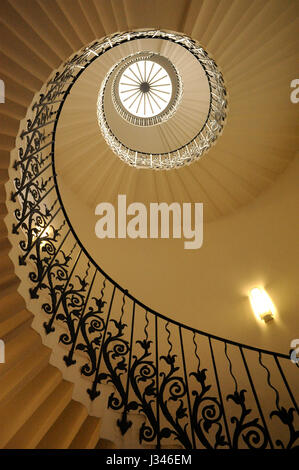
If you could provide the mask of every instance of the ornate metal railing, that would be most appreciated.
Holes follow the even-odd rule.
[[[164,170],[176,168],[190,164],[195,160],[201,158],[204,153],[209,150],[223,130],[224,122],[226,118],[226,109],[227,105],[226,94],[223,77],[214,60],[212,60],[198,42],[180,34],[162,31],[141,31],[130,33],[130,40],[141,38],[150,38],[154,37],[177,43],[188,50],[190,53],[198,62],[204,70],[208,81],[210,92],[210,101],[208,114],[204,123],[197,133],[190,141],[174,150],[164,153],[153,153],[145,152],[127,147],[124,143],[119,140],[110,127],[107,121],[104,106],[104,97],[109,79],[115,74],[122,62],[122,60],[111,69],[103,81],[98,98],[97,109],[98,122],[102,133],[107,143],[115,154],[126,163],[137,168],[164,169]],[[129,123],[142,125],[142,120],[132,118]],[[149,118],[147,123],[154,125],[160,121],[153,118]],[[171,115],[165,114],[165,122]],[[176,111],[176,105],[172,111]],[[115,104],[115,96],[113,101]],[[117,104],[116,107],[119,111]]]
[[[18,262],[24,272],[29,271],[30,298],[42,305],[39,313],[46,336],[56,335],[66,368],[80,367],[81,374],[86,380],[86,397],[93,402],[99,399],[106,384],[114,386],[107,403],[107,409],[116,411],[118,431],[124,436],[133,425],[132,416],[138,414],[144,418],[138,430],[140,444],[161,447],[174,445],[184,448],[290,448],[298,445],[299,432],[295,430],[298,414],[295,392],[297,368],[287,355],[247,346],[200,331],[172,320],[154,311],[139,301],[107,275],[90,257],[74,231],[61,200],[55,172],[55,132],[63,104],[74,83],[89,64],[108,49],[131,37],[129,32],[92,44],[73,57],[61,67],[44,87],[28,111],[26,125],[21,124],[13,166],[15,172],[14,183],[10,197],[15,219],[12,228],[13,245],[18,244],[19,253]]]

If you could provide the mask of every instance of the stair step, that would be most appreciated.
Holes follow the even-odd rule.
[[[38,449],[65,449],[69,447],[79,431],[87,416],[87,410],[81,403],[72,401],[66,408],[48,432],[37,446]]]
[[[6,114],[7,115],[14,118],[19,120],[19,121],[25,117],[27,109],[24,105],[17,103],[17,101],[14,95],[11,95],[9,99],[8,95],[6,90],[5,104],[7,105],[5,110]]]
[[[24,309],[25,305],[24,299],[23,298],[17,291],[13,291],[1,296],[1,308],[0,319],[6,317],[6,315],[11,314],[11,315],[16,313],[19,312]]]
[[[6,250],[11,249],[11,244],[7,237],[5,237],[0,239],[0,256],[2,256],[2,252],[6,252]]]
[[[100,427],[101,423],[100,418],[92,417],[93,416],[88,416],[75,437],[71,444],[69,448],[72,449],[94,449],[99,441],[100,435]]]
[[[0,448],[3,448],[18,431],[49,396],[62,380],[61,374],[59,370],[49,364],[31,381],[14,396],[12,398],[0,411],[0,423],[2,423],[0,430]]]
[[[31,50],[27,46],[22,40],[15,36],[15,35],[7,26],[2,23],[1,29],[6,38],[5,44],[2,50],[4,54],[8,57],[14,57],[16,63],[26,70],[30,71],[34,70],[34,75],[40,79],[44,82],[47,78],[51,72],[51,67],[43,61]]]
[[[10,314],[6,314],[5,316],[1,314],[0,319],[0,338],[3,338],[2,339],[10,333],[16,328],[17,328],[26,323],[31,324],[33,318],[32,313],[25,309],[24,309],[17,312],[16,313],[12,311]]]
[[[9,178],[8,174],[8,170],[3,168],[0,168],[0,182],[1,184],[5,184],[5,183]]]
[[[0,218],[0,237],[3,238],[7,237],[8,231],[7,233],[7,228],[3,218]],[[0,202],[4,202],[6,198],[6,194],[4,198],[3,195],[3,193],[0,191]],[[0,185],[0,190],[1,188],[2,185]]]
[[[98,449],[115,449],[115,444],[111,441],[107,439],[99,439],[99,440],[95,448]]]
[[[4,293],[5,290],[11,291],[12,286],[16,286],[20,282],[16,275],[14,271],[13,270],[10,272],[6,273],[2,273],[2,275],[0,275],[0,290]]]
[[[1,254],[0,273],[2,273],[5,271],[13,271],[14,267],[12,262],[8,255],[8,254],[10,250],[9,248],[5,250],[3,250],[3,252]]]
[[[3,274],[7,274],[9,272],[14,272],[14,266],[11,260],[8,255],[8,252],[9,250],[6,251],[5,250],[1,258],[0,269],[0,276],[2,277]]]
[[[0,268],[0,281],[2,284],[2,279],[4,279],[4,285],[6,284],[8,276],[9,277],[16,276],[14,269],[14,267],[10,259],[6,256],[5,258],[5,255],[1,261]]]
[[[0,148],[3,150],[8,151],[12,150],[15,146],[15,138],[11,136],[6,135],[5,133],[1,133],[0,136]]]
[[[40,348],[41,344],[41,340],[39,334],[29,327],[29,325],[23,324],[4,339],[5,347],[5,363],[1,365],[0,371],[0,375],[4,374],[17,363],[24,358],[28,356],[35,351]]]
[[[51,352],[50,350],[41,344],[39,349],[34,351],[26,357],[21,359],[15,366],[11,368],[1,377],[0,400],[0,406],[2,406],[5,402],[10,400],[13,395],[15,395],[31,381],[42,369],[48,365]]]
[[[10,160],[10,152],[6,150],[2,149],[0,149],[0,168],[6,171],[9,166]]]
[[[18,120],[10,117],[5,114],[0,113],[1,127],[1,131],[6,134],[10,136],[15,136],[17,133],[19,128],[19,124]]]
[[[0,215],[3,217],[5,217],[7,213],[7,208],[5,202],[1,202],[0,205]],[[0,177],[2,176],[1,173],[1,171],[4,171],[2,170],[0,170]]]
[[[4,279],[0,280],[0,284],[1,298],[13,292],[16,292],[20,282],[19,278],[17,277],[15,273],[11,273]]]
[[[4,182],[1,182],[0,185],[0,201],[5,203],[6,199],[6,193],[5,186]]]
[[[36,447],[59,417],[71,401],[72,395],[73,384],[65,381],[62,381],[49,396],[46,400],[35,412],[19,430],[7,444],[5,447],[9,449],[32,449]]]

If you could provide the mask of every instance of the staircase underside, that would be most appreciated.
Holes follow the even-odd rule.
[[[4,220],[7,212],[5,203],[6,195],[4,186],[8,178],[8,169],[10,162],[10,152],[15,146],[20,120],[24,118],[34,95],[47,80],[51,72],[76,51],[93,40],[117,31],[150,27],[180,31],[195,37],[230,63],[232,82],[234,66],[239,59],[236,50],[242,46],[245,55],[249,40],[271,42],[273,31],[280,31],[273,41],[273,51],[282,40],[290,45],[287,56],[281,56],[277,47],[277,54],[268,59],[275,72],[276,60],[281,68],[296,52],[298,45],[294,38],[294,30],[299,29],[296,17],[299,3],[275,1],[270,2],[249,0],[222,2],[215,0],[170,0],[141,2],[137,0],[79,0],[75,2],[66,0],[54,0],[50,2],[42,0],[1,0],[1,21],[0,40],[3,48],[0,54],[1,76],[5,83],[6,102],[0,105],[0,210],[1,214],[0,229],[0,337],[5,342],[6,364],[0,364],[0,441],[0,448],[72,448],[113,448],[113,442],[101,438],[101,419],[88,415],[86,407],[72,398],[73,384],[63,379],[60,371],[49,363],[51,351],[42,342],[38,333],[31,328],[33,317],[18,291],[19,281],[9,256],[11,248]],[[292,157],[292,155],[274,156],[266,169],[258,169],[261,185],[251,189],[254,197],[265,183],[271,182],[284,170]],[[234,199],[228,196],[221,210],[213,201],[210,207],[211,218],[226,213],[234,208]],[[252,68],[248,73],[249,77],[254,75],[254,64],[264,57],[262,48],[252,55]],[[278,81],[275,76],[269,87],[281,86],[280,80],[290,81],[289,72],[285,76],[281,75]],[[244,75],[234,78],[240,81],[236,88],[242,101]],[[294,132],[294,126],[290,121],[281,132],[288,136]],[[265,16],[269,25],[268,30],[262,30],[260,23]],[[233,35],[239,35],[241,41],[237,44],[233,44]],[[112,165],[116,166],[120,163],[114,160]],[[291,142],[291,146],[295,147],[296,142]]]

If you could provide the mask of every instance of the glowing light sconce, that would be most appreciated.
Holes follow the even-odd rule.
[[[251,290],[249,294],[250,302],[255,315],[261,320],[268,322],[274,319],[275,309],[273,302],[265,290],[261,288],[256,287]]]

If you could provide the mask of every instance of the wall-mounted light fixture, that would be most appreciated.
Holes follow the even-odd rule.
[[[257,317],[261,320],[268,322],[274,318],[275,310],[274,304],[271,299],[267,293],[264,289],[259,287],[254,287],[256,288],[251,289],[249,295],[251,305],[254,312]]]

